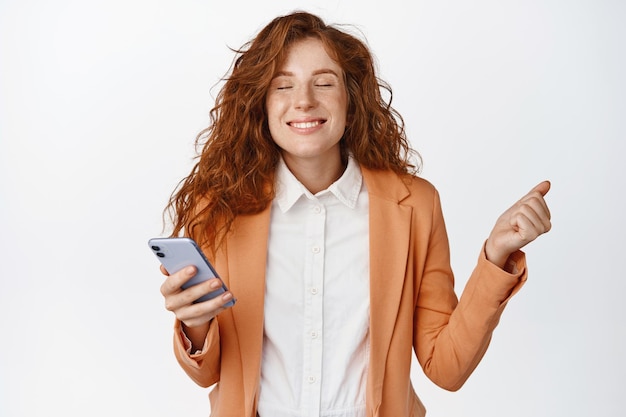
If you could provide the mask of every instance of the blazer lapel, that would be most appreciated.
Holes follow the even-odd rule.
[[[379,404],[381,400],[385,366],[403,289],[410,237],[411,215],[412,211],[411,207],[398,204],[409,195],[408,189],[398,176],[391,172],[371,171],[361,167],[368,192],[369,199],[370,251],[370,361],[367,393],[372,405]]]
[[[238,301],[232,309],[235,328],[237,333],[242,365],[245,397],[247,401],[245,407],[248,416],[251,412],[247,407],[252,407],[258,386],[263,338],[265,279],[267,251],[267,241],[269,232],[270,212],[270,204],[265,210],[257,214],[237,217],[227,241],[228,263],[230,289]],[[236,305],[241,304],[241,309]]]

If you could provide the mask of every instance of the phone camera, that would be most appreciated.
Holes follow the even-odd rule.
[[[157,252],[156,255],[161,258],[165,257],[165,254],[161,252]]]
[[[152,250],[156,251],[160,251],[160,247],[158,246],[154,245],[150,247],[152,248]]]

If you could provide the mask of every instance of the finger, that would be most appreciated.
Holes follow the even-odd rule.
[[[177,293],[181,291],[181,286],[190,279],[196,274],[196,268],[193,266],[188,266],[173,274],[168,276],[161,286],[161,292],[163,296],[166,296]]]
[[[163,275],[168,276],[170,275],[168,271],[167,271],[163,265],[160,265],[160,270]]]
[[[548,206],[543,196],[539,196],[536,193],[528,196],[524,199],[519,202],[520,207],[525,205],[528,206],[537,213],[538,216],[542,219],[542,223],[547,226],[550,224],[551,214]]]
[[[537,210],[529,204],[524,204],[519,209],[518,214],[515,218],[516,226],[520,235],[524,236],[524,240],[531,236],[533,241],[538,236],[550,230],[551,224],[548,217],[546,215],[541,209]]]
[[[188,326],[196,326],[205,323],[225,310],[232,307],[224,305],[233,299],[231,292],[227,292],[218,297],[199,303],[189,305],[182,308],[177,311],[177,318]]]
[[[204,296],[221,288],[222,284],[220,280],[216,278],[214,278],[192,286],[186,289],[179,288],[173,292],[166,295],[165,298],[165,307],[167,310],[175,312],[184,307],[192,305],[197,300]]]
[[[514,216],[512,225],[516,233],[511,239],[511,243],[512,247],[510,249],[516,250],[520,249],[537,238],[540,234],[534,223],[526,214],[519,212]]]
[[[551,184],[550,182],[546,180],[536,185],[527,195],[534,194],[532,193],[539,192],[542,197],[546,195],[550,189],[551,188]]]
[[[545,212],[549,220],[551,217],[550,211],[544,197],[550,189],[551,185],[549,181],[544,181],[536,186],[527,194],[518,201],[515,205],[524,204],[531,204],[538,209],[540,205],[541,207],[540,211]]]
[[[214,278],[194,285],[182,291],[177,295],[180,299],[180,302],[184,305],[191,304],[200,298],[210,293],[220,289],[222,286],[221,280]]]

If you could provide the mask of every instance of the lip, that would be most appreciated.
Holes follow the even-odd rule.
[[[287,122],[287,124],[291,129],[296,131],[300,133],[308,133],[313,132],[318,130],[325,124],[327,120],[322,118],[316,118],[310,117],[308,118],[301,118],[292,120]]]

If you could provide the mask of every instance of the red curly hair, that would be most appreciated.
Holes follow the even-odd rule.
[[[296,12],[285,16],[277,17],[261,30],[255,38],[234,52],[238,54],[210,113],[210,126],[201,132],[196,139],[196,145],[202,150],[189,176],[183,179],[172,195],[166,210],[173,214],[173,237],[183,233],[193,237],[203,246],[215,251],[229,231],[236,216],[256,213],[264,210],[274,197],[274,172],[280,157],[280,150],[270,135],[265,104],[269,85],[285,59],[290,45],[307,38],[320,39],[329,54],[343,68],[348,98],[347,119],[349,123],[340,142],[343,155],[350,153],[361,166],[378,170],[391,170],[399,174],[415,174],[419,168],[411,162],[417,153],[411,149],[405,133],[403,119],[391,106],[391,88],[377,77],[373,57],[366,45],[354,36],[325,23],[318,17],[306,12]],[[386,90],[390,96],[387,102],[380,93]]]

